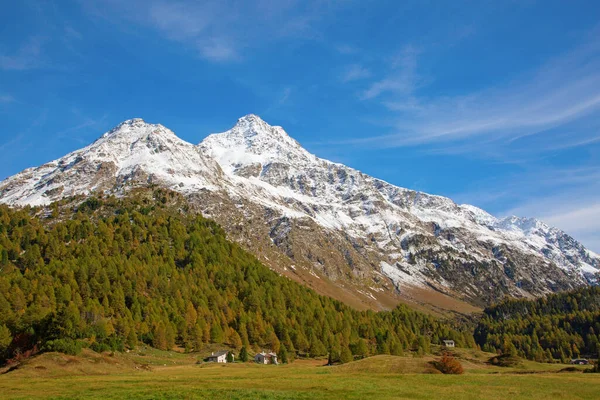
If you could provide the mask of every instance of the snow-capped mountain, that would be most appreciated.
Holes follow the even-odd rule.
[[[220,185],[221,170],[214,160],[205,157],[197,147],[180,139],[171,131],[161,125],[147,123],[140,119],[132,119],[123,122],[88,146],[36,168],[30,168],[0,183],[0,201],[14,205],[42,205],[61,198],[81,194],[87,194],[98,191],[111,191],[127,185],[128,181],[143,181],[169,187],[180,186],[188,190],[215,189]]]
[[[30,168],[0,183],[0,201],[13,205],[41,205],[73,194],[88,194],[96,191],[122,193],[130,187],[154,184],[183,193],[201,211],[221,223],[231,236],[247,247],[275,269],[341,299],[360,297],[359,302],[373,302],[384,308],[397,296],[420,302],[434,294],[445,297],[437,303],[445,303],[447,299],[460,299],[481,305],[506,295],[530,296],[596,282],[600,258],[565,233],[538,220],[513,217],[499,219],[474,206],[454,204],[450,199],[401,188],[369,176],[349,167],[319,158],[305,150],[280,127],[271,126],[253,114],[240,119],[230,131],[209,136],[197,146],[184,142],[163,126],[150,124],[138,119],[125,121],[89,146],[37,168]]]

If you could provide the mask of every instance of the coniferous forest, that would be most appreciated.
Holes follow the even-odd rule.
[[[558,360],[565,362],[578,357],[597,358],[600,347],[600,287],[595,286],[581,289],[571,292],[553,294],[543,298],[532,300],[507,299],[484,310],[484,315],[475,330],[475,340],[485,351],[511,353],[539,362]]]
[[[480,346],[483,351],[516,355],[541,362],[558,361],[566,362],[575,357],[597,357],[600,349],[600,287],[590,287],[533,300],[508,299],[485,309],[474,331],[414,310],[402,305],[386,312],[358,311],[275,273],[237,245],[227,240],[224,231],[214,222],[188,211],[189,206],[181,196],[168,191],[141,191],[124,198],[66,199],[49,207],[14,209],[0,205],[0,356],[2,360],[43,351],[59,351],[76,355],[84,346],[98,351],[131,349],[142,343],[164,350],[178,346],[189,351],[198,351],[211,342],[237,348],[269,349],[285,354],[287,358],[328,356],[331,361],[345,361],[372,354],[402,354],[406,351],[429,352],[431,344],[440,344],[443,339],[453,339],[460,348]]]
[[[336,355],[347,360],[350,354],[361,356],[380,353],[401,354],[407,350],[428,353],[430,344],[453,338],[458,346],[475,347],[472,333],[455,330],[446,322],[401,305],[389,312],[357,311],[336,300],[318,295],[313,291],[268,269],[253,256],[227,240],[222,229],[212,221],[187,211],[188,206],[182,198],[170,191],[141,191],[126,198],[67,199],[46,208],[13,209],[0,205],[0,352],[3,360],[40,351],[58,351],[75,354],[84,346],[98,351],[127,349],[145,343],[160,349],[169,349],[179,346],[189,351],[201,350],[207,343],[223,343],[235,348],[269,348],[277,352],[285,352],[288,357]]]

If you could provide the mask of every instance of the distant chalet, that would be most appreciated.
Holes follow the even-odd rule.
[[[277,357],[276,353],[271,352],[267,353],[263,352],[257,354],[254,358],[255,362],[261,364],[273,364],[277,365],[278,363]]]
[[[223,350],[223,351],[214,352],[208,357],[208,361],[210,362],[223,363],[227,363],[227,356],[228,352],[227,350]],[[233,354],[232,357],[233,359]]]
[[[455,346],[455,342],[452,340],[443,340],[444,346],[445,347],[450,348],[454,348]]]

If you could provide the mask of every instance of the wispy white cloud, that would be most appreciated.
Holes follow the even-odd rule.
[[[78,40],[78,41],[83,39],[83,35],[78,31],[72,27],[70,26],[65,26],[64,29],[64,34],[67,39],[73,39]]]
[[[286,85],[281,91],[279,95],[273,103],[267,107],[262,113],[267,115],[273,111],[280,108],[286,104],[289,100],[292,93],[292,87]]]
[[[90,13],[112,21],[121,21],[134,22],[155,30],[166,38],[197,49],[201,57],[215,62],[242,61],[247,50],[278,39],[294,37],[299,38],[316,39],[319,35],[313,24],[324,14],[328,12],[333,5],[326,1],[314,0],[307,2],[296,0],[275,1],[269,0],[247,3],[234,0],[211,0],[199,2],[194,1],[134,0],[127,2],[112,0],[101,0],[102,8],[97,3],[92,5],[82,1],[82,6]]]
[[[8,94],[0,94],[0,103],[10,103],[15,101],[14,97]]]
[[[384,94],[400,95],[403,98],[410,98],[417,87],[419,86],[422,79],[417,72],[417,59],[419,52],[414,46],[406,46],[394,57],[390,60],[387,60],[391,68],[391,72],[385,77],[370,84],[370,86],[362,93],[361,97],[366,100],[374,99]]]
[[[39,37],[33,37],[21,45],[21,47],[14,53],[9,55],[5,54],[0,54],[0,69],[9,70],[27,70],[36,68],[40,66],[40,59],[41,47],[43,40]]]
[[[230,61],[235,60],[240,58],[240,57],[235,47],[230,43],[224,40],[214,38],[207,41],[201,41],[198,43],[198,47],[202,55],[206,58],[213,61]]]
[[[234,15],[223,15],[223,11],[216,2],[206,2],[202,4],[190,4],[183,2],[165,2],[161,1],[153,2],[148,3],[148,12],[147,21],[157,28],[162,33],[166,35],[169,39],[191,44],[197,48],[203,57],[216,62],[234,60],[239,58],[237,49],[229,33],[218,31],[218,20],[226,23]]]
[[[23,139],[24,135],[23,133],[18,133],[20,134],[15,135],[9,140],[3,143],[0,143],[0,151],[4,151],[6,149],[12,148],[15,144],[19,142]]]
[[[338,53],[346,55],[354,54],[358,52],[357,48],[348,44],[340,44],[335,47],[335,49]]]
[[[292,87],[285,87],[282,94],[281,98],[279,99],[279,103],[282,104],[286,103],[288,100],[291,94],[292,89],[290,88]]]
[[[358,64],[352,64],[346,68],[341,77],[342,82],[347,82],[359,80],[371,77],[371,72],[367,68],[362,66]]]
[[[600,42],[592,41],[545,63],[532,72],[500,87],[489,87],[480,91],[453,96],[420,95],[420,90],[430,82],[417,71],[419,53],[411,48],[405,49],[399,57],[395,68],[381,79],[373,82],[361,94],[361,99],[380,102],[393,116],[396,112],[395,122],[389,125],[390,134],[356,139],[360,143],[371,143],[376,146],[395,147],[422,145],[440,145],[451,151],[457,150],[455,146],[469,141],[464,148],[467,152],[482,147],[491,141],[499,141],[506,146],[534,135],[555,134],[558,127],[566,127],[583,118],[600,114]],[[577,132],[559,145],[565,148],[598,141],[596,134]]]

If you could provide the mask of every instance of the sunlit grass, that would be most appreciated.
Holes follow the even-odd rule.
[[[432,373],[429,362],[434,356],[416,357],[377,356],[339,366],[327,367],[322,360],[300,360],[291,365],[269,366],[249,364],[195,364],[199,356],[149,350],[129,354],[99,355],[90,352],[78,357],[69,357],[57,354],[47,354],[30,361],[24,367],[0,376],[0,397],[10,399],[31,399],[44,398],[67,399],[89,398],[94,399],[206,399],[213,398],[236,399],[393,399],[401,398],[422,399],[440,398],[450,399],[596,399],[600,390],[600,376],[596,374],[570,373],[555,373],[566,366],[525,362],[519,367],[507,369],[484,364],[487,354],[474,351],[458,351],[466,371],[464,375],[451,376]]]

